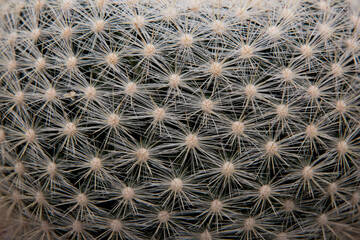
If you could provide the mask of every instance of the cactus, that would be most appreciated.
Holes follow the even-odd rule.
[[[2,5],[0,27],[0,208],[4,239],[48,240],[55,239],[117,239],[197,239],[201,240],[222,239],[324,239],[357,240],[360,235],[360,66],[360,3],[356,0],[189,0],[185,1],[145,0],[13,0]]]

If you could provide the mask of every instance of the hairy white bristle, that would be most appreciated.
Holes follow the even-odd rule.
[[[140,15],[138,15],[134,16],[131,20],[131,22],[134,28],[136,29],[140,29],[144,27],[146,22],[145,18],[144,17]]]
[[[170,86],[173,87],[178,87],[181,83],[182,80],[180,75],[178,74],[173,74],[171,75],[170,75],[168,79],[169,83]]]
[[[335,182],[333,182],[329,184],[327,188],[327,192],[332,195],[337,193],[338,189],[338,184]]]
[[[289,240],[288,235],[288,234],[284,232],[282,232],[278,234],[277,233],[276,240]]]
[[[46,200],[45,201],[45,197],[43,193],[44,192],[39,191],[35,193],[35,201],[40,204],[44,204]]]
[[[17,61],[15,60],[10,60],[8,63],[7,68],[8,72],[12,72],[16,70],[17,66]]]
[[[196,134],[190,134],[186,136],[185,141],[185,145],[190,148],[194,148],[199,146],[198,138]]]
[[[46,101],[53,102],[56,98],[58,94],[55,88],[51,87],[47,89],[44,94],[44,98]]]
[[[290,200],[286,200],[284,203],[284,208],[285,212],[289,213],[293,212],[295,208],[295,204],[294,201]]]
[[[123,225],[121,221],[117,219],[115,219],[111,221],[110,226],[111,231],[116,232],[121,232],[123,228]]]
[[[335,63],[331,65],[331,72],[335,77],[339,77],[343,75],[344,71],[343,67],[339,64],[337,63]]]
[[[244,58],[249,58],[253,57],[254,53],[254,48],[249,45],[245,45],[241,46],[241,47],[239,51],[241,57]]]
[[[257,92],[257,88],[256,86],[252,84],[247,84],[249,85],[246,85],[245,89],[245,93],[248,99],[254,98],[256,96]]]
[[[353,204],[359,204],[360,202],[360,191],[356,191],[352,194],[351,201]]]
[[[15,105],[19,106],[24,104],[25,102],[25,93],[23,91],[19,91],[15,93],[13,97],[13,98]]]
[[[266,33],[272,38],[275,39],[279,39],[281,37],[282,31],[278,28],[280,27],[275,26],[271,26],[267,29]]]
[[[334,30],[333,29],[331,26],[325,23],[321,24],[320,23],[318,27],[320,34],[324,37],[330,37],[333,33]]]
[[[0,127],[0,144],[4,142],[6,139],[6,137],[5,130]]]
[[[25,8],[25,6],[24,2],[17,2],[16,6],[15,7],[15,12],[19,13],[21,11]]]
[[[308,94],[310,98],[315,99],[319,98],[321,93],[319,88],[317,86],[313,85],[311,85],[307,90],[307,94]]]
[[[265,145],[265,149],[266,153],[270,156],[273,156],[277,154],[278,153],[278,149],[279,149],[278,145],[275,140],[272,140],[268,141]]]
[[[232,133],[234,133],[236,135],[242,135],[244,133],[245,127],[244,123],[240,121],[234,121],[232,124],[231,129],[232,127]]]
[[[42,220],[41,223],[41,227],[40,227],[43,232],[49,232],[50,228],[50,226],[49,222],[45,221],[47,220]]]
[[[286,118],[289,114],[289,110],[288,106],[283,104],[279,104],[276,108],[276,112],[278,117],[281,119],[282,119]]]
[[[154,45],[150,43],[149,43],[145,45],[143,49],[143,54],[145,58],[150,58],[154,56],[156,52],[156,49]]]
[[[75,91],[71,91],[67,94],[65,94],[65,96],[71,99],[72,99],[76,96],[76,92]]]
[[[108,0],[96,0],[97,7],[100,9],[104,9],[108,3]]]
[[[94,20],[92,27],[92,31],[96,33],[99,33],[105,29],[105,25],[106,23],[103,19],[99,19],[95,21]]]
[[[171,180],[170,185],[170,189],[175,192],[179,192],[183,190],[183,181],[179,178],[173,178],[175,179]]]
[[[243,7],[240,7],[236,9],[235,13],[237,18],[241,19],[239,20],[244,20],[248,19],[250,15],[248,9]]]
[[[225,177],[229,177],[233,175],[235,171],[235,167],[233,163],[229,161],[225,162],[222,166],[221,171],[222,175],[227,176]]]
[[[351,38],[346,39],[345,41],[347,49],[351,51],[357,51],[355,50],[359,49],[359,43],[356,38],[351,37]]]
[[[346,111],[347,105],[345,101],[343,100],[338,100],[336,103],[335,107],[336,111],[340,114],[344,114]]]
[[[321,10],[325,12],[329,9],[330,5],[326,2],[328,1],[322,0],[320,0],[318,3],[318,5],[320,9]]]
[[[360,16],[355,14],[351,16],[350,17],[350,21],[353,27],[354,26],[355,28],[359,28],[360,26]]]
[[[30,39],[35,41],[39,39],[40,37],[42,32],[41,29],[37,28],[36,28],[32,30],[30,34]]]
[[[313,178],[314,174],[314,171],[312,167],[310,166],[305,166],[302,170],[302,176],[305,180],[309,180]]]
[[[41,57],[37,59],[36,58],[35,65],[35,69],[38,71],[43,71],[45,69],[46,63],[45,58]]]
[[[67,122],[64,127],[63,129],[63,133],[67,136],[70,137],[74,137],[76,135],[77,131],[77,127],[75,123],[71,122]]]
[[[76,57],[74,56],[72,56],[68,58],[66,62],[66,65],[67,69],[72,70],[76,67],[78,61]]]
[[[46,1],[44,0],[38,0],[34,2],[34,9],[37,11],[41,11],[44,7],[46,3]]]
[[[201,108],[203,112],[207,113],[211,113],[213,111],[214,103],[209,99],[204,99],[201,103]]]
[[[137,91],[137,84],[134,82],[130,82],[126,85],[125,92],[126,94],[130,96],[133,96]]]
[[[11,32],[8,36],[8,40],[7,38],[8,41],[8,44],[12,46],[14,45],[18,37],[18,33],[15,31]]]
[[[138,3],[139,3],[140,0],[125,0],[126,4],[130,7],[132,7],[136,5]]]
[[[249,231],[251,231],[255,229],[256,222],[254,218],[250,217],[248,219],[247,217],[244,221],[244,230]]]
[[[116,53],[112,52],[113,53],[109,53],[106,57],[106,60],[109,65],[116,65],[119,59],[119,57]]]
[[[107,118],[107,122],[108,126],[112,127],[113,128],[117,127],[119,125],[120,121],[120,117],[119,115],[115,113],[112,113],[108,115]]]
[[[76,197],[76,202],[81,206],[86,206],[88,203],[88,197],[83,193],[79,193]]]
[[[201,0],[194,0],[186,2],[188,3],[188,9],[189,9],[195,12],[199,12],[201,8],[202,7],[204,2]]]
[[[14,171],[17,175],[22,176],[25,172],[25,167],[23,163],[21,162],[16,162],[15,166],[14,167]]]
[[[58,168],[56,164],[57,163],[51,162],[47,165],[46,170],[47,174],[51,177],[53,177],[57,174],[58,170]]]
[[[223,68],[222,63],[218,62],[214,62],[210,65],[209,70],[209,71],[213,77],[216,77],[221,76],[222,72],[223,72]]]
[[[219,20],[215,20],[211,23],[211,27],[215,34],[221,35],[225,33],[226,29],[226,25],[223,21]]]
[[[124,187],[122,190],[122,196],[126,201],[130,201],[134,199],[135,195],[135,192],[133,188],[131,187]]]
[[[67,26],[63,28],[61,34],[61,38],[63,38],[65,40],[69,40],[71,37],[73,33],[73,29],[69,26]]]
[[[165,224],[169,222],[170,218],[170,213],[168,211],[164,210],[162,212],[161,210],[158,214],[158,218],[159,222],[163,223]]]
[[[148,161],[150,154],[149,150],[145,148],[141,147],[143,148],[139,148],[135,153],[137,161],[139,161],[141,163],[146,163]]]
[[[180,38],[180,44],[182,47],[189,48],[193,45],[194,41],[194,37],[190,34],[187,33],[183,34]]]
[[[339,140],[341,141],[338,141],[336,148],[337,152],[341,155],[346,154],[349,150],[349,146],[347,142],[348,141],[343,140]]]
[[[96,172],[100,171],[103,166],[102,161],[103,160],[98,157],[95,157],[91,159],[90,163],[90,167],[92,171]]]
[[[160,122],[164,120],[166,116],[166,112],[164,108],[161,108],[157,107],[153,112],[153,117],[155,121]]]
[[[210,208],[213,213],[219,213],[221,212],[223,208],[223,203],[218,199],[216,199],[212,201],[211,204]]]
[[[16,203],[19,203],[21,201],[22,195],[21,193],[16,190],[15,190],[11,192],[11,196],[10,196],[12,200]]]
[[[295,76],[294,72],[289,68],[286,68],[282,70],[281,74],[283,81],[288,82],[292,82]]]
[[[259,196],[263,199],[267,199],[271,196],[272,192],[272,189],[270,185],[264,185],[260,187],[259,190]]]
[[[84,91],[84,97],[88,100],[93,100],[95,99],[97,95],[97,91],[95,87],[93,86],[89,86],[85,88]]]
[[[200,239],[198,240],[212,240],[212,238],[208,230],[206,230],[200,234]]]
[[[75,220],[72,225],[72,231],[74,231],[76,233],[81,233],[83,230],[83,226],[82,222],[78,221],[80,220]]]
[[[295,16],[295,14],[293,10],[289,8],[284,8],[281,13],[281,16],[286,20],[292,20]]]
[[[323,226],[327,224],[328,222],[328,218],[326,214],[320,214],[322,215],[318,216],[317,221],[320,226]]]
[[[164,20],[168,21],[175,20],[178,14],[177,9],[173,7],[168,7],[162,11],[162,13]]]
[[[312,139],[318,136],[318,131],[317,127],[313,124],[312,123],[310,124],[306,127],[306,131],[305,132],[308,138]]]
[[[314,51],[312,46],[305,44],[306,45],[302,45],[300,48],[301,55],[305,58],[311,58],[313,55]]]
[[[61,4],[61,9],[64,11],[68,11],[73,8],[75,0],[63,0]]]
[[[37,136],[34,130],[35,129],[27,129],[24,134],[24,136],[25,140],[29,143],[33,143],[36,140]]]

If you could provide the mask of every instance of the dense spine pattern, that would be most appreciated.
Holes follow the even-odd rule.
[[[356,0],[194,0],[182,1],[142,0],[39,0],[29,1],[13,0],[1,9],[0,34],[0,215],[5,227],[5,239],[47,240],[56,239],[117,239],[195,239],[204,240],[227,239],[324,239],[359,240],[360,232],[360,64],[360,3]]]

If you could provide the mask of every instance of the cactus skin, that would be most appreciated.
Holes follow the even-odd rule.
[[[0,217],[4,230],[4,239],[44,240],[61,239],[123,239],[200,239],[277,239],[326,239],[359,240],[360,230],[360,6],[357,0],[243,0],[182,1],[141,0],[14,0],[2,6],[0,26]]]

